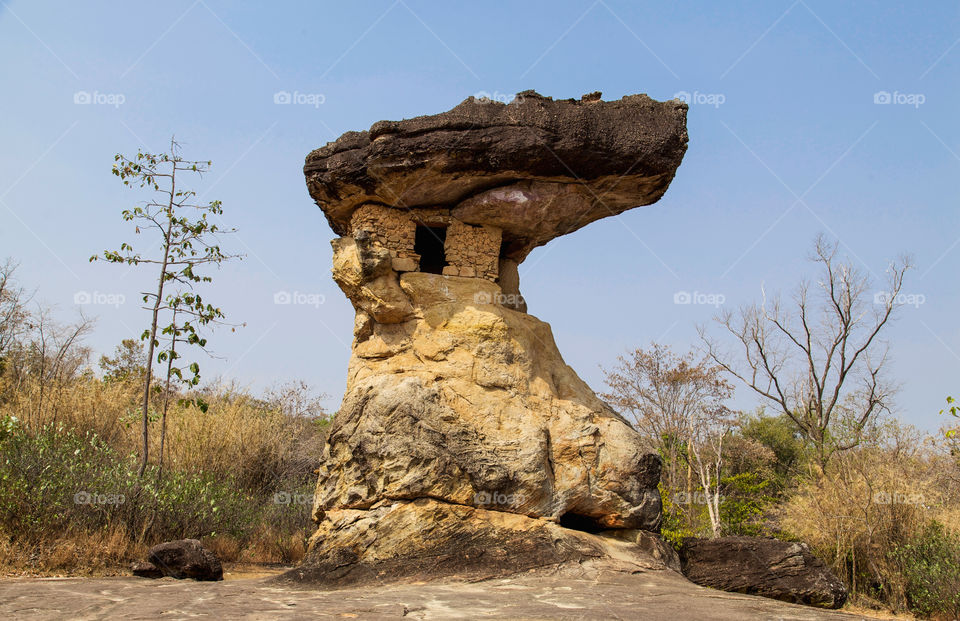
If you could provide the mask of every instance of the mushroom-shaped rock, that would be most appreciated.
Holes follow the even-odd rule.
[[[670,182],[686,148],[685,103],[654,101],[642,94],[604,103],[596,93],[581,100],[555,101],[527,91],[509,105],[469,99],[447,113],[374,125],[369,132],[351,132],[309,155],[305,168],[308,187],[335,232],[333,277],[355,308],[356,316],[346,392],[323,450],[314,508],[318,528],[302,568],[288,578],[342,584],[362,579],[380,581],[421,575],[424,566],[442,568],[443,575],[493,575],[536,565],[586,558],[609,547],[588,538],[612,531],[634,542],[646,540],[635,532],[657,533],[660,523],[659,460],[627,421],[594,394],[560,356],[549,325],[528,314],[519,287],[518,265],[532,248],[603,217],[658,200]],[[476,551],[497,541],[503,553],[476,556]],[[526,553],[530,559],[501,565],[502,558]],[[640,555],[660,548],[630,543]],[[451,554],[468,555],[468,560],[449,562]]]

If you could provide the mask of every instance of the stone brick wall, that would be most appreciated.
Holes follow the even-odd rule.
[[[390,250],[394,258],[394,269],[398,271],[415,271],[419,269],[420,256],[415,252],[416,228],[418,223],[430,226],[447,226],[444,253],[448,264],[442,272],[446,275],[482,278],[495,281],[498,277],[501,229],[489,226],[475,226],[463,223],[450,217],[446,209],[429,209],[402,210],[375,204],[365,204],[355,211],[351,218],[351,232],[355,236],[362,231],[368,234],[373,244]]]
[[[449,265],[443,270],[444,274],[468,277],[478,277],[496,281],[498,274],[498,265],[501,240],[501,229],[488,226],[473,226],[453,219],[447,230],[445,246],[446,259]]]
[[[365,231],[369,233],[374,244],[391,250],[395,258],[419,260],[419,256],[414,251],[416,225],[407,211],[396,209],[374,204],[362,205],[351,217],[351,230],[354,236],[361,231]]]

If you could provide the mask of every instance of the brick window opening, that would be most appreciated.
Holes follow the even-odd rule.
[[[428,273],[441,274],[447,263],[444,249],[446,236],[446,227],[435,227],[416,225],[414,252],[420,255],[420,271]]]

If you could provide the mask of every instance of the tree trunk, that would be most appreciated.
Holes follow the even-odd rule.
[[[157,481],[161,480],[163,471],[167,414],[168,410],[170,394],[170,385],[172,366],[174,360],[176,343],[176,311],[174,309],[172,323],[174,327],[174,332],[171,339],[171,349],[170,349],[166,374],[163,406],[161,418],[161,433],[159,455]]]
[[[142,403],[142,456],[138,473],[138,477],[142,478],[147,466],[149,454],[149,405],[153,358],[154,353],[159,311],[161,305],[166,272],[169,259],[170,246],[173,224],[173,205],[175,193],[175,183],[176,163],[172,168],[170,197],[167,210],[167,229],[165,233],[164,250],[164,255],[159,277],[155,302],[152,311],[152,316],[146,364],[146,373]]]

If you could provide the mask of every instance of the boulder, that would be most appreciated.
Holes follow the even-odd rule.
[[[806,544],[754,537],[723,537],[714,539],[685,538],[679,552],[683,574],[694,583],[722,590],[763,596],[784,601],[831,609],[841,608],[847,597],[846,587],[826,565],[812,554]]]
[[[139,577],[155,579],[164,577],[164,573],[154,564],[146,561],[133,563],[131,568],[133,575]]]
[[[223,579],[223,571],[221,563],[217,556],[203,546],[197,539],[185,539],[158,544],[150,548],[147,561],[133,564],[133,575],[149,578],[172,577],[178,579],[191,579],[201,581],[218,581]]]

